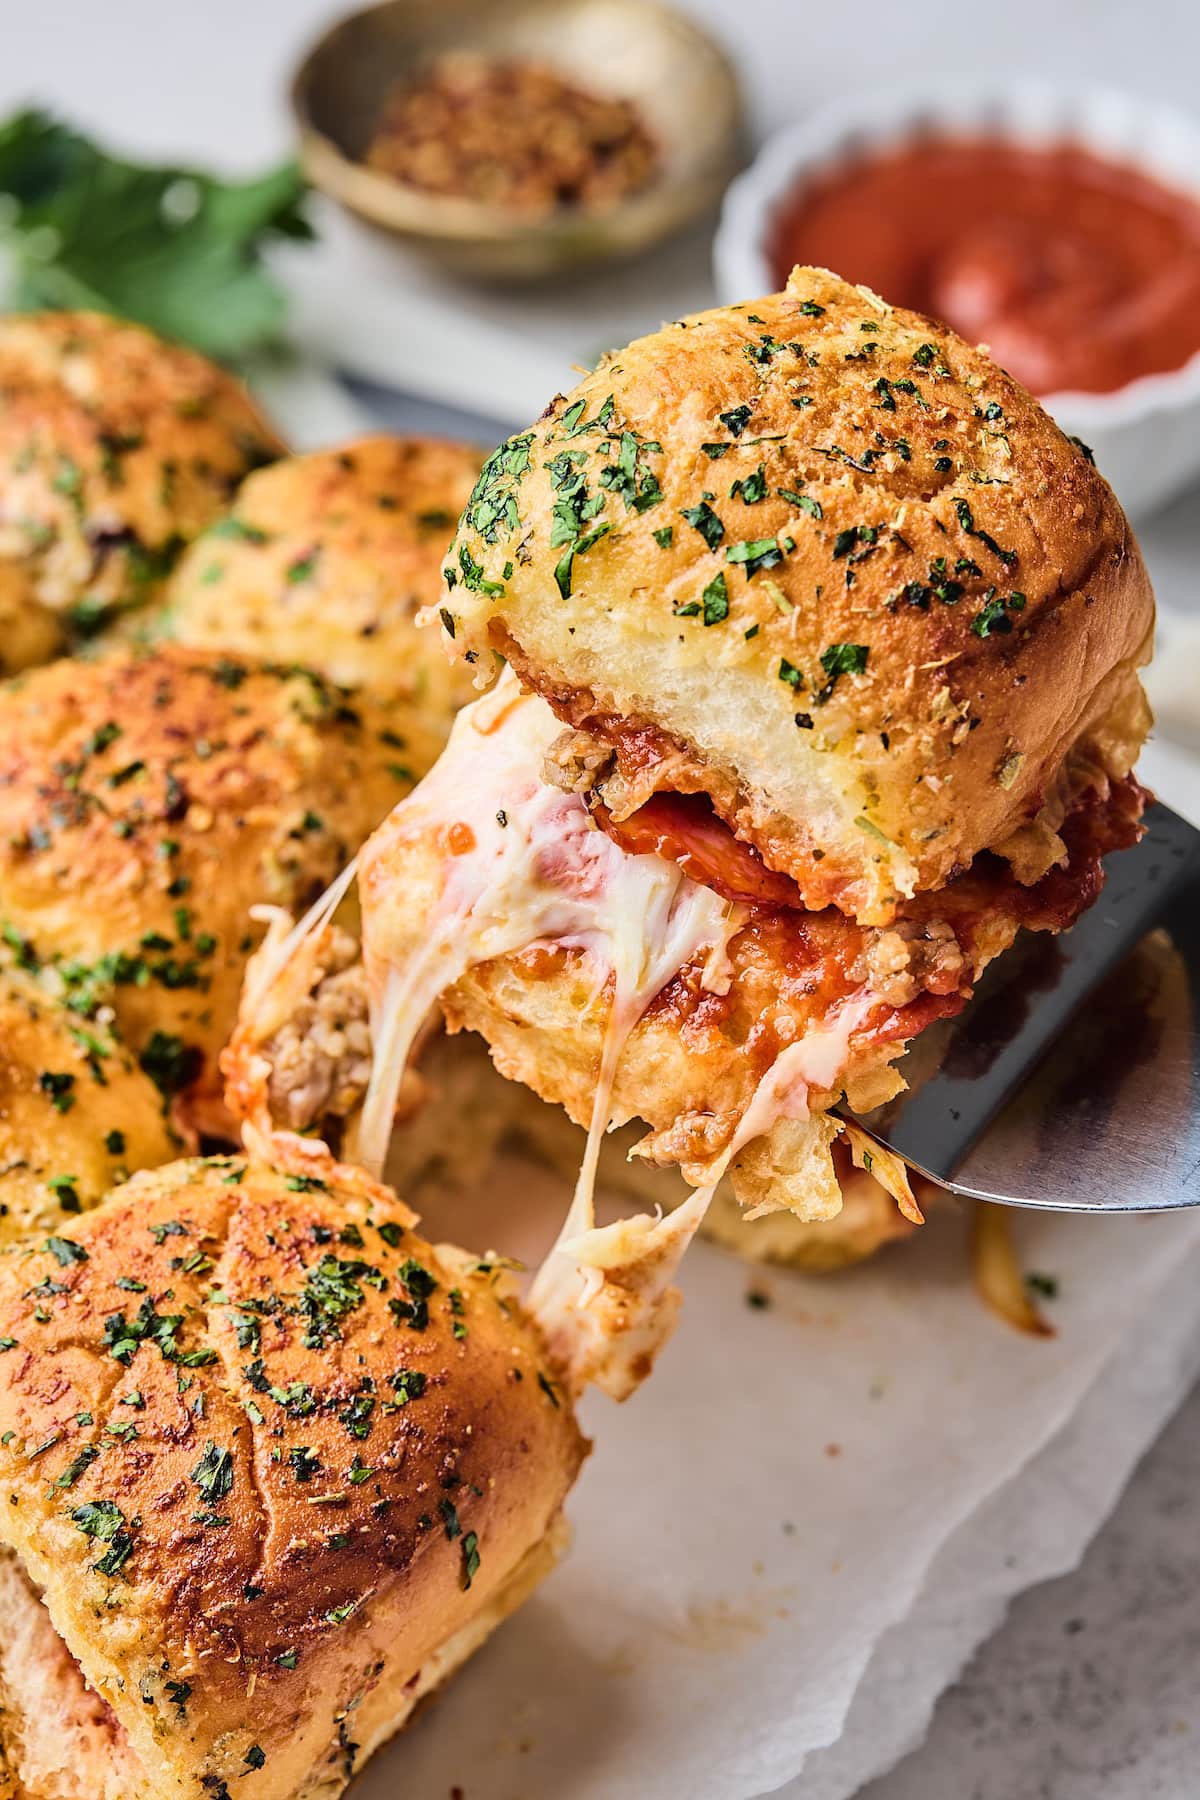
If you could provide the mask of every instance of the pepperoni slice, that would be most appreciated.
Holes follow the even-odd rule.
[[[632,854],[654,853],[674,861],[688,876],[730,900],[766,907],[804,909],[799,890],[789,877],[767,868],[755,848],[739,840],[715,812],[706,795],[678,794],[663,791],[653,795],[632,815],[617,823],[602,805],[594,806],[593,817],[615,842]]]

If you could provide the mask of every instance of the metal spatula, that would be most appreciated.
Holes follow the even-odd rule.
[[[1146,833],[1139,845],[1109,857],[1102,896],[1071,930],[1057,937],[1031,933],[990,966],[964,1013],[926,1031],[898,1065],[910,1087],[890,1103],[855,1119],[917,1170],[957,1193],[1014,1205],[1086,1212],[1157,1210],[1200,1204],[1200,832],[1158,803],[1146,812]]]

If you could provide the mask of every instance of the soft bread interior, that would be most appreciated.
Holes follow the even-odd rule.
[[[523,670],[571,668],[573,685],[609,698],[611,670],[621,670],[621,694],[612,696],[612,709],[633,720],[647,719],[708,766],[718,787],[723,784],[742,797],[746,824],[779,829],[784,821],[804,821],[804,836],[849,870],[866,865],[874,869],[871,886],[887,897],[912,895],[917,871],[901,847],[876,833],[867,838],[859,822],[871,800],[854,757],[808,743],[795,726],[793,710],[764,707],[760,671],[734,667],[710,654],[683,668],[665,661],[658,640],[631,635],[625,622],[598,612],[589,623],[589,643],[581,648],[568,619],[553,612],[523,624],[519,652]]]
[[[183,1786],[170,1770],[150,1778],[110,1707],[93,1691],[54,1625],[37,1589],[14,1552],[0,1549],[0,1719],[0,1800],[160,1800]],[[485,1608],[429,1658],[414,1678],[400,1661],[394,1673],[385,1673],[354,1712],[355,1773],[379,1747],[406,1724],[418,1705],[437,1690],[527,1597],[561,1557],[569,1540],[569,1527],[560,1512],[541,1539],[523,1557]],[[336,1741],[294,1800],[334,1800],[349,1780],[344,1746]]]

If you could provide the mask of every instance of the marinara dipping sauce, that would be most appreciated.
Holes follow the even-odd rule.
[[[781,286],[794,262],[826,266],[877,291],[893,302],[938,317],[971,341],[985,343],[1000,364],[1039,396],[1071,390],[1111,391],[1142,375],[1178,369],[1200,348],[1200,201],[1072,145],[1039,149],[1006,142],[928,138],[843,165],[796,194],[778,216],[771,253]]]

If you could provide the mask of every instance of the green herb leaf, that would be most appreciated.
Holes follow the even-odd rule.
[[[288,162],[256,179],[231,183],[189,168],[139,164],[111,155],[83,135],[38,109],[17,112],[0,130],[0,192],[16,204],[15,219],[5,234],[15,270],[11,303],[22,308],[86,308],[124,316],[218,358],[237,357],[278,336],[285,310],[283,294],[261,265],[261,247],[270,238],[309,239],[313,234],[300,209],[305,185],[296,164]]]
[[[234,1476],[232,1455],[229,1450],[218,1447],[213,1441],[209,1439],[202,1458],[191,1472],[190,1478],[199,1489],[205,1500],[211,1504],[225,1497],[232,1489]]]
[[[467,524],[479,533],[488,544],[495,543],[502,532],[510,538],[520,523],[516,494],[521,479],[529,470],[533,432],[526,432],[510,439],[491,455],[484,464],[468,501],[464,516]]]
[[[447,1540],[453,1541],[462,1535],[462,1530],[457,1511],[453,1503],[448,1498],[444,1498],[439,1501],[438,1506]]]
[[[777,566],[783,559],[783,551],[775,538],[761,538],[740,543],[729,547],[726,552],[726,559],[730,564],[743,564],[747,577],[753,576],[757,571]]]
[[[52,1484],[57,1488],[67,1489],[74,1486],[86,1470],[99,1456],[99,1449],[91,1445],[86,1445],[58,1476]]]
[[[417,1331],[423,1331],[429,1322],[428,1299],[438,1286],[436,1279],[414,1259],[408,1258],[397,1271],[397,1278],[405,1287],[410,1297],[407,1301],[398,1297],[388,1300],[389,1309],[398,1325],[405,1324]]]
[[[701,536],[710,550],[715,550],[724,538],[724,526],[718,515],[714,512],[706,500],[697,505],[683,510],[681,515]]]
[[[646,453],[661,453],[661,446],[655,442],[643,442],[634,432],[624,431],[621,436],[618,462],[604,467],[599,478],[599,485],[620,495],[627,509],[642,513],[662,499],[662,492],[658,478],[641,459]]]
[[[725,574],[721,571],[704,589],[702,595],[702,612],[703,624],[707,627],[722,622],[728,617],[729,605]]]
[[[837,643],[829,646],[821,655],[821,664],[830,680],[847,673],[859,674],[865,671],[869,652],[867,646],[848,643]]]
[[[75,1086],[75,1077],[72,1073],[49,1071],[42,1071],[38,1077],[38,1087],[48,1096],[55,1111],[66,1114],[76,1102],[73,1090]]]
[[[1022,611],[1025,604],[1025,595],[1013,594],[1007,600],[1002,596],[989,594],[982,609],[971,622],[970,631],[982,640],[994,635],[1007,635],[1013,631],[1013,623],[1009,615],[1009,610]]]
[[[491,581],[485,578],[482,565],[474,558],[466,545],[459,543],[458,558],[464,584],[470,590],[491,598],[501,597],[507,592],[503,583]]]
[[[50,1236],[43,1247],[51,1253],[62,1268],[75,1263],[88,1261],[88,1252],[80,1245],[72,1240],[56,1236]]]
[[[306,1320],[304,1343],[308,1348],[321,1348],[332,1339],[339,1338],[341,1320],[362,1304],[364,1297],[361,1281],[365,1278],[378,1280],[378,1270],[362,1260],[341,1260],[326,1254],[308,1275],[300,1297],[300,1309]]]
[[[747,404],[742,404],[718,415],[720,420],[734,437],[739,437],[745,429],[752,415],[752,407]]]
[[[571,593],[573,569],[575,558],[591,549],[596,543],[611,531],[611,523],[603,522],[587,534],[574,540],[559,560],[554,571],[556,583],[563,598],[569,598]]]
[[[389,1379],[395,1394],[394,1401],[385,1403],[385,1410],[401,1409],[424,1394],[426,1386],[426,1377],[424,1372],[402,1368],[396,1371]]]
[[[730,491],[730,498],[740,498],[744,504],[750,505],[759,503],[766,497],[768,489],[765,477],[764,466],[760,463],[754,473],[734,482]]]
[[[73,1510],[70,1516],[79,1531],[93,1540],[108,1544],[109,1548],[92,1567],[98,1572],[108,1575],[116,1575],[133,1552],[133,1540],[121,1509],[108,1499],[88,1502]]]
[[[614,397],[610,394],[603,403],[591,421],[585,418],[586,400],[579,400],[566,409],[562,419],[562,436],[573,437],[590,430],[607,428],[612,418],[614,409]]]
[[[209,538],[227,539],[262,545],[269,541],[266,531],[231,514],[219,520],[207,529],[205,536]]]
[[[981,542],[1009,568],[1018,562],[1017,553],[1001,547],[988,532],[976,526],[971,507],[967,501],[960,498],[955,501],[955,511],[960,527],[968,534],[975,537]]]
[[[288,1461],[298,1483],[308,1483],[322,1468],[320,1457],[307,1446],[293,1446],[288,1453]]]
[[[847,674],[862,674],[866,669],[869,651],[867,646],[847,643],[837,643],[829,646],[822,652],[820,660],[827,679],[824,685],[813,694],[814,701],[819,705],[824,705],[829,699],[840,676]]]

